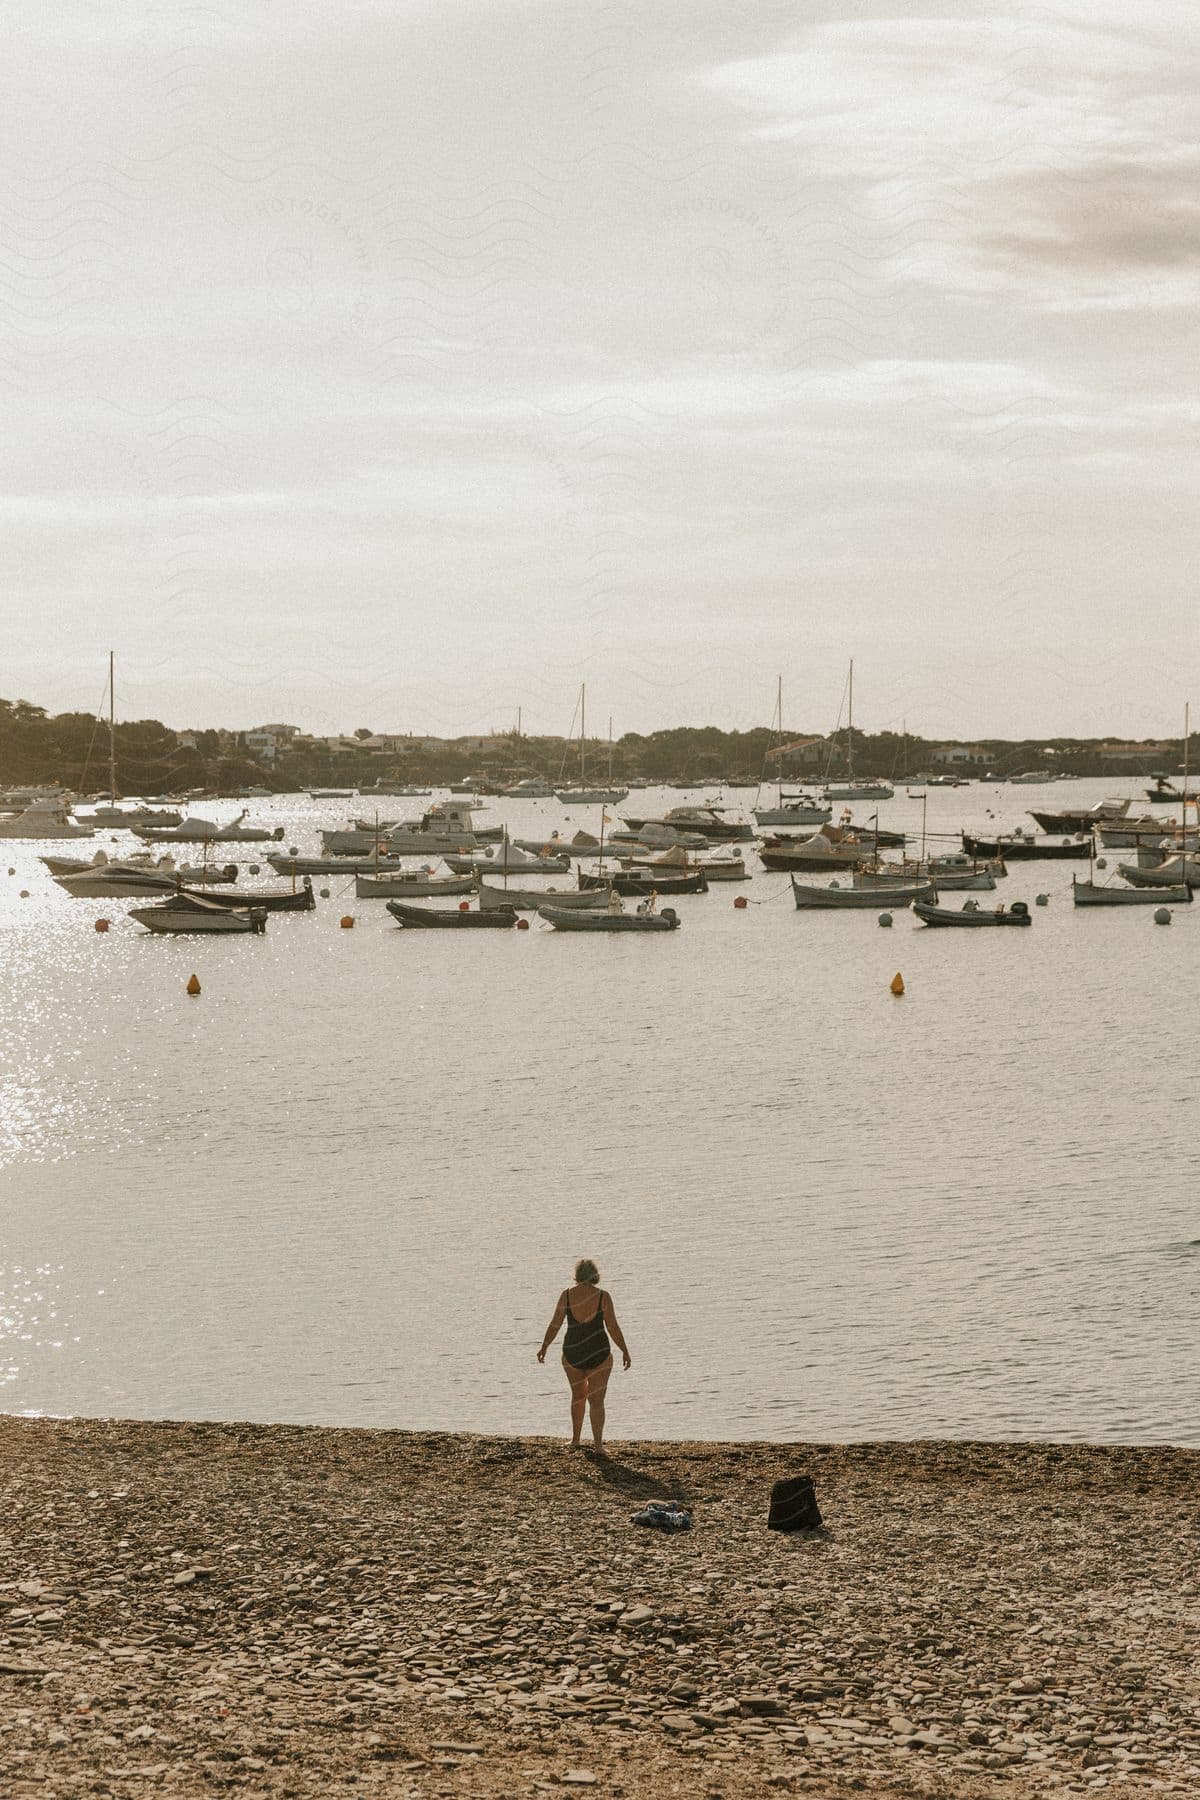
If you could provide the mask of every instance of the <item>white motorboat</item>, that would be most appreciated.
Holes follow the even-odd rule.
[[[264,842],[281,841],[285,834],[282,826],[271,829],[243,825],[248,813],[244,809],[235,820],[224,826],[203,818],[184,818],[178,826],[162,829],[138,828],[137,835],[147,842]]]
[[[129,915],[155,934],[178,934],[265,933],[267,910],[249,905],[244,909],[215,904],[196,895],[175,894],[157,906],[131,909]]]
[[[650,827],[665,827],[681,833],[694,833],[706,841],[748,841],[754,837],[753,827],[747,822],[726,818],[724,809],[700,805],[683,805],[669,809],[661,819],[646,819],[633,816],[624,816],[624,824],[632,831],[643,836]]]
[[[571,867],[570,857],[565,854],[548,856],[536,854],[522,849],[505,837],[498,846],[481,848],[462,856],[447,854],[444,859],[448,867],[457,874],[484,872],[518,873],[522,875],[568,873]]]
[[[122,868],[156,873],[189,883],[234,883],[238,877],[238,866],[232,863],[221,865],[208,862],[199,865],[177,864],[170,855],[155,859],[147,852],[134,852],[117,860]],[[70,876],[101,871],[111,866],[108,854],[100,849],[90,860],[70,857],[43,856],[39,859],[53,876]]]
[[[113,862],[104,867],[97,867],[70,874],[59,874],[54,877],[56,884],[71,897],[134,897],[142,895],[167,894],[176,890],[180,882],[175,875],[145,867]]]
[[[827,799],[840,801],[853,800],[884,801],[894,797],[894,789],[887,782],[876,780],[859,780],[827,785],[823,789],[823,794]]]
[[[630,855],[622,845],[618,859],[623,870],[638,870],[644,873],[685,874],[703,873],[708,881],[744,881],[750,879],[742,855],[690,854],[681,846],[675,846],[660,853],[634,852]]]
[[[541,777],[527,777],[503,790],[504,796],[508,798],[529,799],[539,799],[553,797],[554,793],[553,787]]]
[[[776,806],[752,808],[752,816],[759,827],[788,828],[814,827],[828,822],[832,816],[832,806],[805,794],[785,795],[781,791]]]
[[[476,824],[475,807],[453,800],[430,808],[417,819],[403,820],[386,830],[352,828],[321,832],[323,848],[331,855],[367,856],[377,852],[380,856],[427,855],[443,856],[446,852],[469,853],[481,844],[501,838],[502,826],[482,828]]]
[[[14,816],[0,818],[0,839],[15,840],[55,841],[70,839],[91,839],[95,834],[93,826],[72,820],[60,800],[40,800],[30,805]]]
[[[136,829],[143,826],[154,828],[168,828],[181,825],[183,816],[177,810],[159,809],[143,805],[125,806],[110,804],[98,804],[86,816],[86,822],[102,827]]]

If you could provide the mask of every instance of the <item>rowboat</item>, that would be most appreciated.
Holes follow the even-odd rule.
[[[1134,887],[1151,887],[1159,889],[1184,884],[1195,887],[1200,884],[1200,857],[1193,856],[1173,856],[1154,866],[1118,865],[1119,874]]]
[[[661,913],[611,913],[606,910],[588,911],[566,909],[555,906],[545,906],[539,909],[538,916],[560,931],[628,932],[659,932],[672,931],[678,928],[679,918],[672,908],[664,908]]]
[[[1019,901],[1006,908],[1002,906],[995,910],[979,908],[976,903],[968,902],[959,910],[939,907],[936,903],[920,901],[913,904],[913,912],[925,925],[935,927],[977,927],[1029,926],[1032,919],[1025,903]]]
[[[407,905],[397,900],[388,900],[387,909],[400,926],[411,929],[447,929],[512,928],[516,922],[515,909],[478,911],[454,909],[428,908]]]
[[[471,876],[437,877],[422,869],[389,871],[379,874],[357,872],[355,885],[356,897],[362,899],[378,899],[427,897],[464,895],[472,892],[475,884]]]
[[[905,886],[889,882],[873,887],[812,887],[797,882],[793,875],[791,883],[795,904],[798,910],[821,909],[828,910],[906,907],[918,900],[936,900],[936,889],[930,881]]]
[[[265,909],[245,906],[236,910],[210,902],[207,898],[179,893],[153,907],[131,909],[129,915],[155,934],[264,933],[268,914]]]
[[[546,905],[575,910],[593,910],[606,906],[609,890],[607,882],[600,889],[569,890],[559,891],[552,888],[532,889],[495,887],[477,877],[474,885],[478,888],[480,910],[499,910],[536,911]]]
[[[832,872],[842,869],[851,869],[875,857],[876,847],[872,841],[844,840],[835,845],[826,837],[820,834],[799,842],[777,842],[762,845],[759,855],[764,867],[773,870],[817,872],[822,870]]]
[[[1152,887],[1148,888],[1107,886],[1077,879],[1073,880],[1073,903],[1080,906],[1170,905],[1191,903],[1193,896],[1192,889],[1188,885]]]

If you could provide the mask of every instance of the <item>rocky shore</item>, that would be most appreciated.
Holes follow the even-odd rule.
[[[939,1443],[820,1446],[617,1443],[605,1461],[571,1454],[558,1442],[398,1432],[0,1418],[0,1786],[5,1796],[260,1794],[508,1795],[592,1790],[622,1796],[893,1795],[1198,1794],[1200,1790],[1200,1453],[1179,1450]],[[769,1484],[793,1471],[813,1475],[827,1527],[793,1538],[764,1530]],[[694,1530],[670,1535],[634,1527],[630,1515],[648,1498],[681,1499],[695,1507]]]

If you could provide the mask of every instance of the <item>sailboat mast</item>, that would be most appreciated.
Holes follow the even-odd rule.
[[[848,697],[847,759],[847,779],[848,785],[853,779],[853,658],[849,663]]]
[[[608,784],[611,789],[613,779],[613,746],[612,719],[610,715],[608,723]]]
[[[586,684],[581,683],[580,704],[581,735],[580,752],[580,784],[581,788],[586,786],[585,776],[586,772]]]
[[[776,711],[778,736],[776,748],[777,754],[777,805],[782,807],[782,752],[783,742],[782,719],[782,675],[777,677],[777,707]]]
[[[1190,725],[1190,703],[1185,703],[1184,739],[1183,748],[1182,832],[1180,851],[1181,856],[1186,857],[1188,849],[1187,840],[1187,823]],[[1200,811],[1196,819],[1200,830]]]
[[[110,704],[109,735],[109,790],[110,804],[116,804],[116,757],[115,722],[114,653],[110,649],[109,666],[109,696]]]

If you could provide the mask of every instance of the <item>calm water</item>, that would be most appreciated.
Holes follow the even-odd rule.
[[[315,915],[273,916],[262,940],[153,940],[121,916],[135,901],[72,901],[52,885],[31,845],[0,845],[0,1406],[11,1410],[538,1431],[562,1430],[565,1380],[533,1353],[575,1256],[593,1254],[616,1297],[636,1366],[612,1382],[613,1435],[1045,1437],[1200,1444],[1197,1407],[1200,1208],[1195,1032],[1200,905],[1157,929],[1148,910],[1074,913],[1068,864],[1013,869],[998,898],[1052,897],[1028,932],[940,933],[863,914],[798,916],[781,874],[677,902],[684,926],[670,938],[598,939],[533,930],[460,937],[400,932],[378,903],[346,901],[341,880]],[[1090,804],[1112,784],[930,791],[929,830],[1020,821],[1026,806]],[[253,815],[307,847],[347,802],[256,802]],[[552,801],[504,806],[518,834],[566,823]],[[883,822],[920,830],[920,803],[897,798]],[[184,996],[194,968],[204,994]]]

